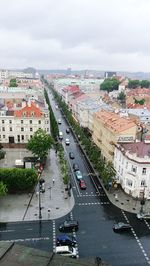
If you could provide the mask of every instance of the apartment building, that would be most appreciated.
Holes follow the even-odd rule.
[[[0,109],[0,143],[4,146],[8,146],[5,144],[24,144],[28,142],[28,141],[36,131],[40,128],[44,129],[47,133],[50,133],[50,128],[49,115],[48,106],[40,107],[39,106],[36,101],[32,100],[27,101],[29,102],[24,101],[22,102],[22,106],[17,108],[16,110],[11,110],[10,112],[6,106]]]
[[[134,142],[136,138],[137,126],[134,121],[129,118],[120,117],[120,115],[113,112],[105,111],[106,110],[102,110],[94,114],[93,121],[93,132],[92,136],[93,140],[97,146],[101,149],[102,154],[106,160],[110,160],[111,161],[113,160],[115,145],[118,142],[122,142],[126,143],[130,142]]]
[[[115,146],[114,157],[114,162],[113,160],[115,171],[116,169],[116,178],[118,182],[126,193],[136,198],[143,198],[150,199],[150,138],[145,138],[147,139],[143,142],[132,143],[124,144],[118,144]]]

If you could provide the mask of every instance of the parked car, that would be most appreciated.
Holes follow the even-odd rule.
[[[58,122],[58,124],[61,124],[61,119],[59,117]]]
[[[69,236],[65,234],[63,235],[61,235],[57,237],[57,241],[56,244],[59,245],[75,246],[77,242],[75,237],[73,235]]]
[[[75,247],[67,246],[57,246],[56,249],[56,251],[55,251],[57,254],[69,257],[76,258],[77,256],[77,249]]]
[[[79,169],[79,168],[78,164],[74,163],[73,165],[73,169],[74,171],[78,171]]]
[[[67,137],[65,141],[66,145],[70,145],[70,142],[68,138]]]
[[[77,180],[81,180],[83,178],[82,174],[80,170],[76,171],[75,173]]]
[[[74,159],[75,157],[74,158],[74,153],[73,152],[69,152],[69,155],[70,159]]]
[[[123,231],[127,231],[131,229],[131,225],[128,223],[119,222],[115,224],[114,223],[113,230],[116,232]]]
[[[59,131],[59,139],[62,140],[63,138],[63,132]]]
[[[85,181],[84,181],[82,178],[79,182],[80,189],[85,190],[87,186],[86,185]]]
[[[66,130],[67,135],[68,134],[70,133],[70,129],[68,127]]]
[[[78,225],[79,227],[78,221],[74,220],[65,220],[59,227],[59,231],[66,232],[73,231],[74,230],[78,230]]]
[[[137,216],[137,218],[142,220],[143,219],[147,220],[150,219],[150,213],[138,213]]]

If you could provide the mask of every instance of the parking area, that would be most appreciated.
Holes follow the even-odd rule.
[[[17,149],[13,148],[15,149],[4,148],[6,149],[2,149],[6,152],[5,158],[1,160],[0,161],[0,167],[3,168],[15,167],[15,160],[23,159],[24,157],[33,156],[31,152],[25,149]]]

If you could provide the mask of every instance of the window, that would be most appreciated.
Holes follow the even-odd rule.
[[[26,112],[23,112],[22,116],[23,115],[24,118],[26,116]]]
[[[25,128],[21,127],[21,131],[24,131],[24,129]]]
[[[3,135],[3,139],[5,139],[5,135]]]
[[[4,120],[2,120],[2,124],[4,124]]]
[[[141,186],[146,186],[146,184],[145,180],[142,180],[141,182]]]
[[[12,127],[10,127],[10,131],[12,131]]]
[[[39,120],[38,123],[41,124],[41,120]]]
[[[23,124],[23,120],[21,120],[21,124]]]
[[[132,165],[132,167],[131,171],[134,173],[136,173],[137,169],[137,167]]]
[[[33,112],[32,111],[31,116],[34,117],[35,113]]]
[[[32,124],[32,120],[30,120],[30,124]]]
[[[142,170],[142,174],[146,174],[146,168],[143,168]]]
[[[128,179],[126,181],[126,185],[130,187],[132,187],[132,182],[133,184],[132,180]]]
[[[2,131],[5,131],[5,129],[6,128],[2,127]]]
[[[32,130],[34,129],[30,128],[30,132],[34,131]]]
[[[20,135],[17,136],[18,142],[20,142]]]
[[[21,135],[21,139],[24,140],[24,135]]]
[[[9,120],[9,123],[12,124],[12,120]]]

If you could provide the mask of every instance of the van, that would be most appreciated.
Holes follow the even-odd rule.
[[[62,140],[63,138],[63,134],[60,130],[59,135],[59,139]]]
[[[67,246],[57,246],[56,249],[56,254],[57,254],[70,257],[75,258],[77,257],[77,249],[75,247]]]

